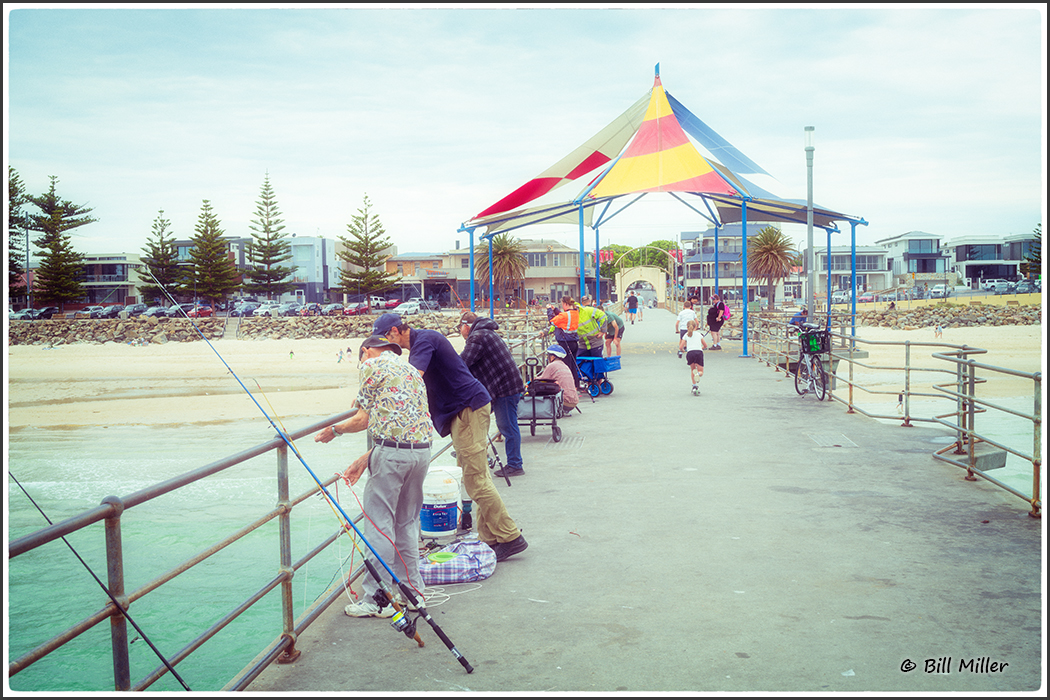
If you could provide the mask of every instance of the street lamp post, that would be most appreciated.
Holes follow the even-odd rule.
[[[805,147],[807,166],[807,293],[807,307],[810,311],[811,317],[814,312],[815,266],[813,231],[813,167],[814,145],[814,126],[805,126]],[[830,298],[828,310],[830,313]]]

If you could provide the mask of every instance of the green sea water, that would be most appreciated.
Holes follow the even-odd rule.
[[[9,541],[48,524],[11,477],[15,477],[54,523],[96,506],[108,495],[124,496],[270,440],[274,432],[263,420],[210,426],[190,425],[155,428],[122,426],[68,430],[24,429],[8,436],[7,516]],[[277,500],[277,457],[271,452],[127,511],[121,516],[126,592],[132,591],[272,510]],[[132,604],[130,614],[149,639],[164,655],[172,656],[269,581],[279,566],[278,520],[274,520]],[[7,575],[9,662],[103,608],[109,599],[61,539],[8,561]],[[282,632],[279,587],[175,668],[193,691],[218,691]],[[64,692],[113,690],[109,624],[107,620],[8,680],[11,690]],[[331,588],[340,586],[350,568],[351,542],[346,536],[294,575],[295,617]],[[339,527],[338,519],[326,502],[316,495],[294,509],[292,519],[293,563]],[[297,445],[309,465],[322,481],[365,451],[364,437],[353,435],[324,446],[307,437]],[[107,581],[103,524],[97,523],[66,538],[102,581]],[[130,625],[132,684],[162,664]],[[297,497],[314,483],[306,468],[289,456],[290,494]],[[329,488],[351,518],[360,513],[357,501],[345,485]],[[182,686],[169,673],[148,689],[152,691],[183,691]]]

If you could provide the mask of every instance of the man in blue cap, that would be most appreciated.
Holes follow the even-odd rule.
[[[450,435],[467,492],[475,507],[478,536],[494,550],[498,562],[527,549],[528,545],[516,524],[510,517],[489,472],[487,459],[491,398],[484,386],[475,378],[447,338],[435,330],[410,328],[397,314],[388,313],[380,316],[373,325],[373,335],[382,337],[409,351],[409,363],[423,374],[431,417],[438,434],[443,437]]]

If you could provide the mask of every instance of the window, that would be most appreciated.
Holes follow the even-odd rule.
[[[539,267],[546,266],[547,262],[545,253],[526,253],[526,257],[529,267]]]
[[[460,259],[461,267],[465,269],[470,267],[469,266],[469,257],[465,256]]]
[[[939,249],[937,240],[926,239],[924,240],[912,240],[908,241],[908,253],[936,253]]]
[[[957,256],[957,260],[969,260],[973,261],[986,260],[996,260],[1000,259],[1000,245],[990,244],[988,245],[971,245],[961,247]]]

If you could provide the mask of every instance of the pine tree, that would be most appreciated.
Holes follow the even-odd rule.
[[[243,288],[247,293],[265,295],[271,299],[294,289],[296,284],[289,278],[297,267],[280,264],[291,260],[290,246],[283,231],[284,225],[267,172],[260,194],[261,199],[257,203],[256,216],[251,225],[253,241],[248,247],[247,256],[252,267],[245,271],[246,281]]]
[[[214,305],[239,287],[239,274],[228,254],[228,242],[224,239],[219,220],[214,216],[209,200],[204,200],[195,230],[196,234],[190,239],[193,244],[190,254],[192,264],[189,274],[184,274],[182,280],[184,292],[194,293],[196,297],[204,298]]]
[[[41,214],[28,214],[29,229],[42,235],[32,243],[44,251],[35,278],[33,293],[42,306],[47,304],[56,305],[79,300],[85,295],[81,280],[84,256],[73,249],[68,231],[98,221],[87,215],[93,210],[59,198],[56,192],[57,177],[50,176],[51,185],[48,192],[39,196],[28,195],[27,199],[41,210]]]
[[[384,252],[391,247],[390,239],[386,237],[384,228],[376,215],[370,214],[371,204],[366,193],[362,207],[347,226],[348,231],[352,237],[339,236],[346,249],[337,253],[340,259],[360,269],[340,269],[340,280],[343,291],[347,294],[367,294],[388,289],[400,281],[400,277],[386,273],[384,267],[388,255]]]
[[[179,276],[177,259],[177,251],[174,243],[175,237],[167,235],[171,222],[163,217],[164,211],[160,210],[153,224],[151,237],[147,239],[147,245],[142,249],[145,254],[141,258],[149,272],[139,271],[142,283],[138,287],[142,300],[157,301],[165,299],[167,294],[176,292]]]
[[[9,214],[8,218],[9,258],[9,301],[26,296],[27,291],[26,276],[28,261],[26,257],[27,253],[28,243],[25,239],[28,228],[28,221],[26,213],[23,209],[28,202],[23,184],[17,172],[9,165]]]

